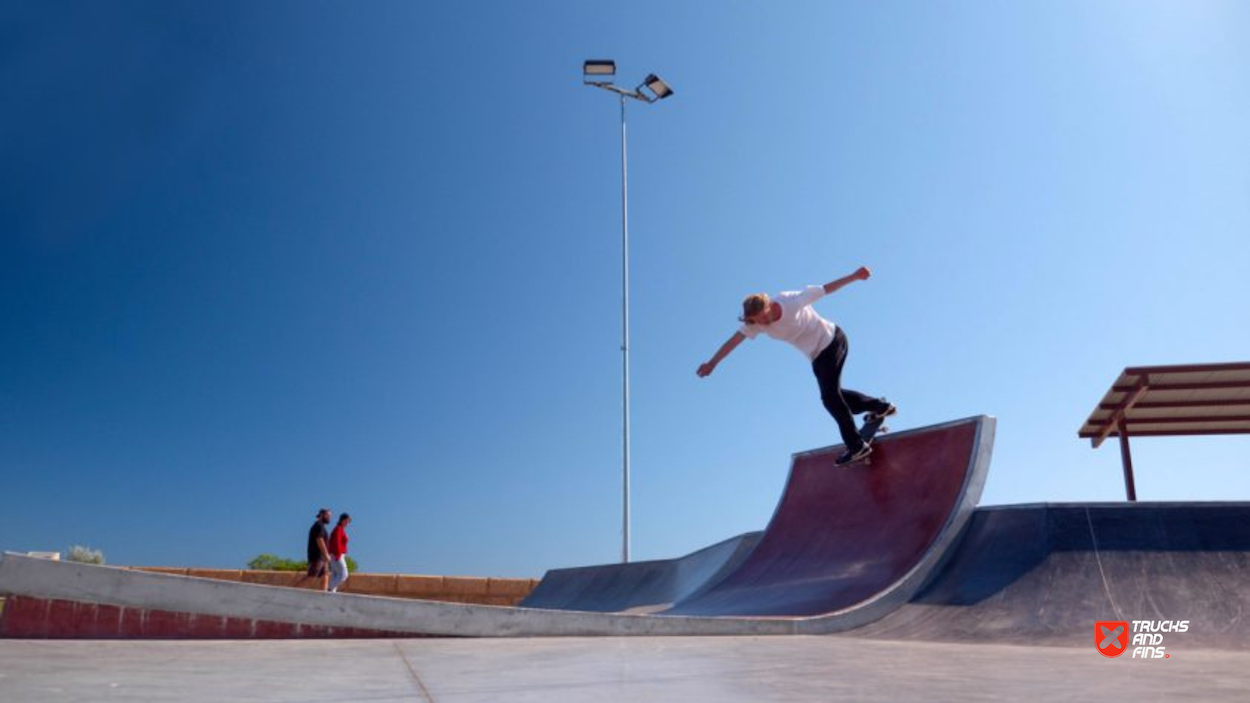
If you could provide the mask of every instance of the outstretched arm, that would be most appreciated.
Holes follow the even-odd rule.
[[[827,283],[823,287],[826,294],[830,294],[851,283],[857,280],[867,280],[871,275],[871,270],[864,266],[862,266],[851,274]]]
[[[698,368],[697,375],[700,377],[705,377],[711,374],[717,365],[737,347],[746,337],[740,332],[735,332],[717,351],[711,360],[703,364]]]

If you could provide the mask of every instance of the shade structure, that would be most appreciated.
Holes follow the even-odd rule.
[[[1079,430],[1079,437],[1092,439],[1096,447],[1109,436],[1119,436],[1122,427],[1129,436],[1164,436],[1250,433],[1250,361],[1218,364],[1134,367],[1125,368]]]
[[[1250,361],[1211,364],[1129,367],[1124,369],[1078,431],[1078,437],[1090,439],[1096,449],[1109,437],[1119,437],[1127,496],[1130,501],[1137,500],[1128,437],[1250,434]]]

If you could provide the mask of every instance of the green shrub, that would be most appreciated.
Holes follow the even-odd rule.
[[[247,568],[253,570],[280,571],[306,571],[308,567],[307,561],[298,561],[282,558],[268,553],[259,555],[247,563]]]
[[[308,561],[289,559],[266,553],[259,555],[247,563],[247,568],[251,570],[286,571],[305,572],[308,568]],[[357,562],[348,554],[346,561],[350,573],[356,573],[359,569]]]
[[[72,562],[101,565],[105,565],[105,557],[102,551],[79,545],[74,545],[69,550],[66,560]]]

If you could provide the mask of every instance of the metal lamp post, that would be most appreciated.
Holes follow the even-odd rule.
[[[649,74],[640,85],[633,89],[623,89],[612,82],[616,69],[615,62],[611,60],[586,60],[583,67],[583,84],[610,91],[618,96],[620,106],[621,126],[622,268],[622,314],[623,412],[623,490],[622,509],[623,521],[622,562],[630,562],[630,475],[629,324],[628,192],[627,185],[627,138],[625,112],[626,98],[650,104],[671,96],[673,92],[672,88],[655,74]]]

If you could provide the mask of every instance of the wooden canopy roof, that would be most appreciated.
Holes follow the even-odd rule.
[[[1078,437],[1091,439],[1094,447],[1098,447],[1107,437],[1123,434],[1134,437],[1151,436],[1236,434],[1250,433],[1250,361],[1219,364],[1133,367],[1124,370],[1080,429]]]

